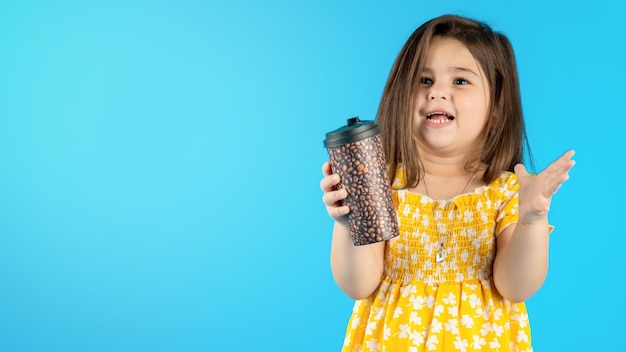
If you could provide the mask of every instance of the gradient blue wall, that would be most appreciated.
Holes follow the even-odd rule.
[[[509,36],[516,50],[529,134],[537,166],[542,168],[568,148],[576,148],[578,164],[554,201],[552,215],[551,268],[545,287],[528,302],[536,351],[604,351],[622,349],[625,305],[623,249],[626,243],[621,203],[623,198],[624,66],[622,51],[626,36],[622,13],[613,1],[562,2],[452,1],[228,1],[166,0],[60,1],[1,1],[0,6],[0,351],[339,351],[352,303],[334,284],[328,265],[331,225],[320,200],[321,163],[328,158],[321,144],[325,133],[342,125],[347,117],[373,118],[388,71],[403,42],[421,22],[446,12],[482,18]]]

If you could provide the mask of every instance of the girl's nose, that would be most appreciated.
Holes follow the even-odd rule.
[[[449,94],[446,88],[440,85],[434,84],[431,88],[428,93],[428,99],[431,100],[441,99],[445,100],[449,98]]]
[[[448,94],[440,90],[431,90],[429,93],[428,98],[429,100],[433,100],[440,99],[447,100],[448,98]]]

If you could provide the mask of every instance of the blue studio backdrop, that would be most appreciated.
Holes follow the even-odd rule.
[[[541,169],[567,149],[575,148],[577,164],[553,202],[550,273],[544,287],[527,302],[536,351],[613,351],[622,349],[625,307],[623,249],[626,244],[619,201],[625,197],[622,181],[625,119],[623,105],[625,22],[616,2],[606,0],[577,2],[439,1],[258,1],[141,0],[81,1],[4,0],[0,2],[0,352],[47,351],[339,351],[353,302],[336,287],[329,269],[329,252],[332,223],[320,199],[321,165],[328,157],[322,143],[325,133],[344,124],[348,117],[374,118],[387,74],[403,43],[417,26],[436,15],[455,13],[482,19],[509,36],[516,50],[527,127],[537,169]]]

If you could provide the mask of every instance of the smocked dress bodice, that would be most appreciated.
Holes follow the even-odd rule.
[[[398,216],[400,235],[386,242],[383,277],[380,286],[369,298],[356,301],[347,329],[342,351],[531,351],[529,321],[524,303],[511,303],[498,294],[493,284],[492,269],[496,251],[496,238],[504,228],[518,221],[518,182],[514,173],[504,172],[489,184],[446,201],[436,201],[426,196],[398,188],[405,183],[403,170],[399,168],[394,184],[393,196]]]

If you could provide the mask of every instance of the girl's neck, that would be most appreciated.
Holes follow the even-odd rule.
[[[476,169],[485,169],[480,165],[472,165],[468,168],[467,162],[468,158],[464,155],[457,156],[442,157],[430,156],[420,156],[421,166],[425,174],[437,177],[447,178],[450,177],[463,177],[474,172]]]
[[[434,200],[447,200],[466,192],[472,192],[478,187],[485,185],[482,180],[485,168],[481,163],[470,167],[466,167],[467,158],[462,156],[456,157],[439,158],[430,156],[432,157],[421,158],[421,163],[424,173],[417,186],[410,190],[427,195]]]

